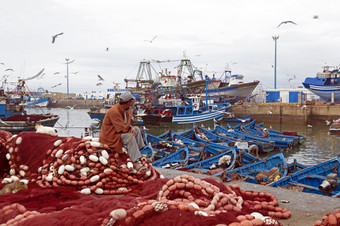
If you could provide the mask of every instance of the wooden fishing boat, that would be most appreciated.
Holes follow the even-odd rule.
[[[268,185],[275,187],[279,187],[294,190],[310,193],[329,196],[334,197],[340,197],[340,157],[338,156],[334,158],[316,165],[299,170],[290,176],[285,177],[278,180]]]
[[[241,167],[225,172],[222,176],[225,180],[230,181],[240,179],[247,182],[259,184],[263,184],[264,185],[269,183],[280,178],[286,177],[288,173],[287,164],[284,157],[282,153],[280,153],[253,163],[251,163]],[[219,173],[214,175],[219,177],[221,173]]]
[[[273,141],[270,142],[252,139],[248,138],[248,140],[246,137],[239,134],[234,133],[230,132],[222,126],[216,125],[214,130],[210,130],[207,132],[212,133],[220,137],[228,137],[226,138],[231,139],[235,142],[239,140],[245,140],[247,141],[249,145],[256,145],[259,149],[260,152],[268,152],[273,151],[275,146],[275,142]]]
[[[277,149],[284,148],[288,148],[293,147],[294,142],[290,139],[278,138],[266,137],[252,132],[248,130],[245,126],[241,125],[238,125],[233,128],[233,133],[235,133],[243,136],[247,139],[253,139],[261,141],[270,142],[274,141],[275,143],[275,148],[279,148]]]
[[[340,122],[336,122],[332,124],[329,129],[330,134],[335,134],[340,135]]]
[[[255,120],[253,120],[253,121],[249,123],[244,125],[244,127],[240,128],[243,129],[245,128],[248,132],[253,134],[256,135],[269,138],[276,140],[281,140],[285,141],[288,140],[292,141],[291,146],[295,146],[299,144],[299,137],[295,136],[286,135],[278,133],[270,133],[267,128],[259,129],[256,128],[255,124]],[[265,132],[266,131],[268,132]]]
[[[187,147],[183,147],[175,152],[168,155],[165,155],[164,157],[152,162],[152,165],[155,167],[171,168],[176,167],[183,166],[187,164],[189,157],[189,151]]]
[[[5,130],[14,133],[16,133],[24,131],[31,131],[35,130],[35,124],[39,123],[40,124],[44,126],[46,126],[53,127],[58,120],[60,116],[49,114],[28,114],[26,115],[14,115],[6,118],[2,118],[0,121],[0,130]]]

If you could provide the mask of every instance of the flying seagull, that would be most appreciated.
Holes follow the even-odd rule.
[[[60,74],[60,72],[56,72],[52,75]]]
[[[101,83],[98,83],[95,85],[99,86],[103,85],[103,83],[99,82]]]
[[[318,15],[314,15],[313,18],[314,19],[319,19]]]
[[[62,85],[62,83],[58,83],[60,84],[57,84],[51,87],[52,88],[54,88],[58,86]]]
[[[24,79],[21,80],[26,81],[31,80],[35,78],[36,78],[41,75],[42,75],[42,74],[44,70],[44,67],[42,70],[35,75],[31,77]]]
[[[4,71],[15,71],[13,69],[9,68]]]
[[[70,106],[65,106],[71,110],[73,110],[76,105],[77,107],[77,104],[73,105],[72,107]]]
[[[107,46],[106,51],[109,51],[109,47],[108,48]]]
[[[63,35],[63,32],[56,34],[52,36],[52,43],[54,43],[56,39],[59,35]]]
[[[99,81],[104,81],[104,79],[99,75],[97,75],[99,79]]]
[[[284,21],[280,23],[277,27],[278,27],[283,24],[291,23],[297,25],[295,22],[291,21]]]
[[[153,42],[156,37],[157,39],[157,35],[155,36],[150,40],[143,40],[151,43]]]

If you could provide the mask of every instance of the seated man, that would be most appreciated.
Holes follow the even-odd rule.
[[[130,157],[135,169],[140,171],[142,170],[146,170],[139,162],[139,160],[142,156],[140,151],[145,145],[139,128],[131,126],[131,120],[133,115],[132,104],[136,102],[135,98],[131,95],[130,91],[120,94],[119,101],[106,112],[104,119],[102,123],[101,130],[99,137],[99,142],[106,144],[115,152],[119,153],[123,153],[123,146],[127,148],[127,152]]]

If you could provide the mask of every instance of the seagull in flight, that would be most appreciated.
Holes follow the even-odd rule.
[[[73,110],[76,105],[77,107],[77,104],[73,105],[72,107],[70,106],[65,106],[71,110]]]
[[[103,83],[99,82],[101,83],[98,83],[95,85],[99,86],[103,85]]]
[[[62,85],[62,83],[58,83],[60,84],[57,84],[51,87],[52,88],[54,88],[58,86]]]
[[[63,35],[63,32],[56,34],[52,36],[52,43],[54,43],[56,39],[59,35]]]
[[[52,75],[60,74],[60,72],[56,72]]]
[[[106,51],[109,51],[109,47],[106,47]]]
[[[99,79],[99,81],[104,81],[104,79],[99,75],[97,75]]]
[[[319,19],[319,16],[317,15],[313,15],[313,19]]]
[[[153,39],[156,39],[157,38],[157,35],[155,36],[150,40],[143,40],[151,43],[155,40]]]
[[[280,23],[277,27],[277,28],[283,24],[291,23],[297,25],[295,22],[291,21],[284,21]]]
[[[15,71],[13,69],[9,68],[4,71]]]

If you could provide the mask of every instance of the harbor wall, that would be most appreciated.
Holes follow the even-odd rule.
[[[236,116],[241,116],[249,114],[259,122],[275,123],[286,124],[325,124],[327,120],[331,122],[335,120],[340,118],[340,104],[324,104],[320,102],[309,104],[276,103],[252,103],[244,102],[242,103],[237,103],[231,107],[229,111]]]
[[[52,100],[52,102],[48,104],[48,107],[53,108],[67,108],[68,106],[73,107],[74,105],[74,109],[89,109],[92,107],[103,107],[103,100],[86,100],[68,99],[59,99],[57,100]]]

